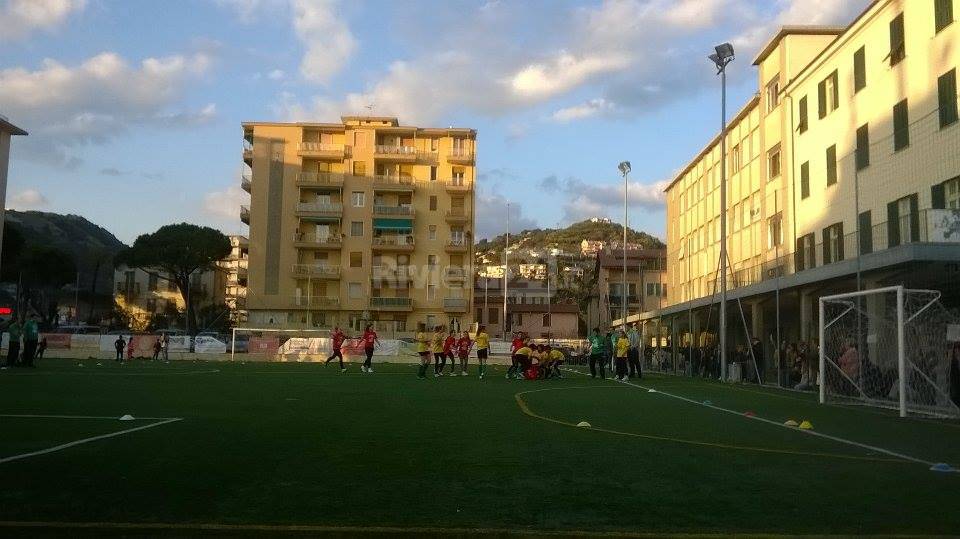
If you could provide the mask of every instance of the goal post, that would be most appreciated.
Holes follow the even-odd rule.
[[[819,402],[827,403],[857,404],[898,410],[900,416],[921,415],[940,417],[960,417],[960,409],[951,398],[950,375],[952,358],[960,349],[960,319],[940,302],[940,291],[909,289],[900,285],[820,297],[819,305]]]

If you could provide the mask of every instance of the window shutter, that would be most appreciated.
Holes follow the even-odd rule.
[[[804,162],[801,166],[800,172],[801,180],[801,199],[805,199],[810,196],[809,175],[809,162]]]
[[[856,130],[856,166],[858,170],[865,168],[869,165],[870,160],[869,153],[869,129],[867,124],[865,124]]]
[[[894,139],[894,150],[896,151],[909,146],[909,130],[908,107],[908,102],[906,99],[896,104],[893,109]]]
[[[833,83],[832,94],[833,100],[832,104],[834,109],[838,108],[840,103],[839,98],[839,92],[838,73],[836,70],[831,74],[831,78]]]
[[[836,145],[832,145],[826,149],[826,183],[828,186],[837,183],[838,176],[837,173],[837,168]]]
[[[871,211],[865,211],[860,214],[858,223],[860,242],[860,254],[867,254],[873,252],[872,237],[872,226]]]
[[[854,86],[855,92],[857,92],[866,86],[865,53],[865,48],[862,47],[854,53]]]
[[[899,219],[897,201],[894,201],[887,204],[887,216],[888,248],[900,245],[901,239],[900,240]]]
[[[945,187],[943,183],[931,186],[932,209],[946,209],[945,196]]]
[[[838,232],[837,259],[833,262],[844,260],[845,257],[844,252],[844,238],[843,223],[841,222],[835,225],[837,228]]]
[[[956,69],[953,69],[938,78],[938,92],[940,127],[942,128],[952,124],[958,120],[957,98]]]
[[[953,0],[935,0],[935,16],[936,32],[940,32],[944,28],[953,22],[953,5],[952,7]]]
[[[821,81],[818,86],[819,118],[822,119],[826,116],[826,81]]]
[[[799,101],[799,124],[798,128],[800,133],[802,133],[806,131],[808,127],[808,118],[807,120],[808,113],[807,96],[803,96]]]
[[[831,227],[827,227],[822,230],[822,264],[826,265],[832,262],[830,258],[830,233]]]
[[[919,226],[920,224],[918,202],[918,195],[915,193],[909,197],[910,209],[911,213],[910,217],[911,223],[911,241],[914,242],[920,241],[920,231]]]
[[[802,271],[805,269],[804,260],[804,237],[796,238],[795,257],[795,265],[796,271]]]

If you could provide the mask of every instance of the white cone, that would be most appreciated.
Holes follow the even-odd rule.
[[[582,421],[577,424],[577,427],[590,428],[591,426],[591,424],[585,421]]]
[[[131,421],[135,419],[132,415],[126,414],[119,418],[120,421]]]
[[[655,393],[658,392],[654,389],[650,389],[649,388],[648,393]]]

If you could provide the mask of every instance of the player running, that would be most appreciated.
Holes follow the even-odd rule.
[[[485,373],[486,363],[489,351],[489,336],[485,330],[485,326],[479,326],[476,338],[477,355],[478,361],[479,379],[483,379]]]
[[[467,331],[463,331],[459,339],[457,339],[456,346],[457,353],[459,357],[460,362],[461,376],[467,376],[468,372],[467,367],[469,355],[473,344]]]
[[[456,338],[453,330],[451,329],[444,340],[443,347],[443,351],[444,357],[439,369],[441,377],[443,375],[443,371],[446,361],[449,360],[451,365],[451,369],[450,376],[455,376],[456,364],[456,358],[457,338]]]
[[[364,348],[366,358],[361,367],[361,371],[365,373],[373,373],[372,364],[372,359],[375,347],[375,345],[379,345],[378,335],[373,329],[373,325],[367,325],[361,338]]]
[[[426,326],[422,323],[418,323],[417,328],[416,340],[417,344],[417,351],[420,358],[420,367],[418,371],[418,379],[426,379],[425,373],[430,363],[429,340],[426,334]]]
[[[331,336],[332,347],[333,351],[331,355],[326,360],[325,364],[327,364],[335,358],[339,358],[339,365],[342,373],[346,372],[343,361],[342,346],[343,342],[346,340],[346,336],[342,331],[339,326],[335,326],[334,331]]]

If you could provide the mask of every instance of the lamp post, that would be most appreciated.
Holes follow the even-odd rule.
[[[726,324],[726,307],[727,291],[726,287],[727,253],[726,236],[727,230],[726,223],[727,213],[726,188],[726,66],[735,59],[733,46],[727,42],[715,47],[715,53],[707,56],[716,66],[721,79],[721,130],[720,134],[721,154],[720,211],[720,273],[721,299],[719,313],[719,341],[721,360],[721,379],[726,381],[727,365]]]
[[[623,161],[617,166],[624,179],[624,211],[622,257],[623,255],[622,266],[622,285],[621,298],[622,306],[621,327],[625,329],[626,325],[627,309],[627,285],[626,281],[627,267],[627,257],[626,253],[627,249],[628,203],[628,175],[631,170],[631,165],[629,161]]]

